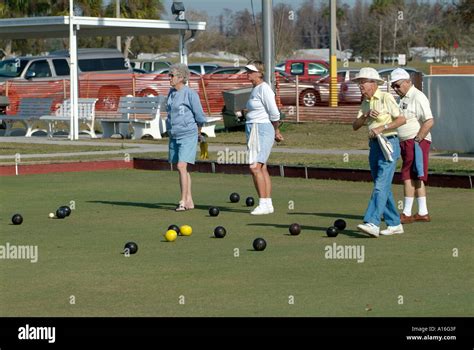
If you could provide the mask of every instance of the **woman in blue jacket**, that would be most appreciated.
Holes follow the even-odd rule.
[[[181,198],[175,211],[186,211],[194,208],[194,204],[191,191],[191,178],[186,165],[195,163],[198,139],[200,137],[200,131],[202,126],[206,121],[201,103],[198,94],[186,85],[189,78],[189,71],[186,65],[179,63],[171,66],[169,75],[171,88],[168,95],[167,104],[167,111],[168,115],[166,120],[167,130],[169,137],[169,162],[176,165],[179,175],[179,180],[181,191]]]

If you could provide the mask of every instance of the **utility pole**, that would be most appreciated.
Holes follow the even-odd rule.
[[[120,0],[116,0],[116,18],[120,18]],[[117,45],[117,49],[120,51],[122,51],[121,48],[121,38],[122,37],[118,36],[116,38]]]
[[[396,42],[398,26],[398,19],[396,16],[395,20],[394,29],[393,50],[392,63],[392,66],[396,65],[395,64],[396,46]]]
[[[273,89],[275,80],[274,77],[274,63],[273,40],[273,11],[272,0],[262,0],[262,7],[263,21],[262,25],[263,37],[263,59],[265,67],[265,80]]]
[[[336,18],[336,13],[337,9],[336,0],[330,0],[330,107],[337,107],[338,105],[337,77],[337,56],[336,35],[337,31]]]

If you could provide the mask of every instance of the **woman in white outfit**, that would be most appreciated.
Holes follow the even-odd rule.
[[[263,80],[265,71],[263,63],[259,61],[252,61],[246,67],[247,75],[253,86],[250,96],[246,106],[247,111],[246,116],[246,132],[249,156],[250,171],[259,197],[259,203],[257,207],[252,210],[251,215],[261,215],[270,214],[274,212],[271,196],[272,188],[271,181],[266,164],[270,154],[274,141],[279,142],[284,139],[278,128],[280,123],[280,114],[276,104],[274,92],[268,84]]]

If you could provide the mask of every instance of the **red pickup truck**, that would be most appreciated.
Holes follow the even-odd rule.
[[[285,72],[290,75],[298,75],[300,81],[315,81],[319,79],[329,73],[329,63],[323,60],[305,59],[290,59],[285,62]]]

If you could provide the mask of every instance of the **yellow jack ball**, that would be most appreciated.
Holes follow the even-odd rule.
[[[190,236],[192,233],[192,227],[188,225],[184,225],[180,227],[180,234],[183,236]]]
[[[175,230],[168,230],[165,234],[164,236],[166,240],[166,241],[171,242],[175,241],[177,238],[177,234]]]

